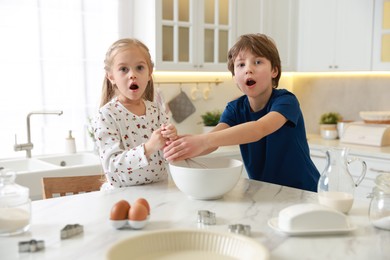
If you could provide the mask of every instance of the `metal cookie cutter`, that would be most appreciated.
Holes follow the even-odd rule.
[[[207,210],[199,210],[198,213],[198,223],[208,225],[215,225],[216,223],[216,218],[215,213],[211,212]]]
[[[240,234],[248,236],[250,236],[251,230],[251,229],[250,225],[236,224],[232,224],[234,225],[229,225],[228,230],[232,233]]]
[[[45,245],[43,240],[37,240],[33,239],[29,241],[23,241],[19,242],[18,246],[19,248],[19,252],[35,252],[41,250],[45,248]]]
[[[61,231],[61,239],[66,239],[81,233],[83,233],[83,226],[78,224],[67,224]]]

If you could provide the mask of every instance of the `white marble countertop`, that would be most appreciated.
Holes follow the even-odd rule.
[[[320,150],[329,147],[337,147],[341,146],[350,148],[349,154],[354,155],[358,154],[364,156],[390,160],[390,146],[385,146],[381,147],[364,145],[359,145],[346,143],[342,143],[339,139],[329,140],[323,139],[320,135],[310,134],[307,137],[310,149],[315,149]]]
[[[101,191],[78,195],[32,202],[32,223],[29,231],[21,235],[9,237],[0,237],[0,258],[5,260],[20,259],[104,259],[107,251],[115,242],[125,238],[147,232],[165,229],[186,228],[197,229],[197,210],[209,210],[215,213],[217,218],[217,224],[206,228],[213,230],[228,232],[228,224],[239,224],[251,225],[251,238],[266,246],[270,251],[271,259],[390,259],[390,232],[374,228],[369,222],[368,213],[369,200],[356,200],[349,216],[352,223],[357,226],[357,230],[341,235],[290,237],[271,228],[266,224],[270,218],[277,217],[280,210],[293,204],[317,201],[317,194],[314,193],[242,178],[233,190],[219,200],[208,201],[192,200],[178,190],[172,180],[148,185],[130,187],[107,192]],[[116,230],[109,224],[109,216],[112,205],[123,198],[133,203],[139,196],[147,199],[151,207],[150,221],[143,230]],[[33,253],[18,253],[18,242],[31,240],[29,239],[45,240],[45,250]],[[65,240],[60,240],[60,231],[65,225],[78,223],[84,226],[84,234]]]
[[[323,139],[320,135],[312,134],[307,135],[308,142],[310,149],[323,150],[329,147],[337,147],[341,146],[350,148],[349,155],[362,155],[364,156],[390,160],[390,146],[379,147],[364,145],[360,145],[345,143],[341,143],[339,139],[329,140]],[[233,156],[240,155],[239,145],[235,145],[233,146],[219,147],[216,151],[206,156]]]

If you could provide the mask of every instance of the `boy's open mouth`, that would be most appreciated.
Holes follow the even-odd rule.
[[[251,79],[250,79],[246,81],[246,85],[249,86],[251,86],[255,84],[257,82]]]

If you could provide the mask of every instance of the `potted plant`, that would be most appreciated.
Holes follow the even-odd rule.
[[[321,136],[325,139],[335,139],[338,137],[337,124],[338,122],[342,120],[342,118],[340,114],[336,112],[329,112],[321,115],[320,120],[320,130]]]
[[[219,123],[220,117],[222,113],[220,110],[215,110],[213,111],[208,111],[205,113],[201,115],[202,120],[204,129],[203,132],[207,132],[209,131]]]

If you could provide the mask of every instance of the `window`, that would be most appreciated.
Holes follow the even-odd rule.
[[[28,112],[46,110],[63,110],[63,115],[31,115],[31,140],[34,145],[31,155],[61,153],[65,151],[65,139],[71,129],[76,140],[77,151],[93,150],[93,143],[87,132],[88,118],[95,114],[100,101],[101,88],[104,76],[103,63],[105,52],[112,42],[118,39],[118,10],[119,0],[1,0],[0,5],[0,69],[2,77],[1,82],[0,107],[1,128],[0,141],[0,158],[23,157],[25,152],[14,152],[15,134],[19,144],[27,142],[27,133],[26,120]]]

